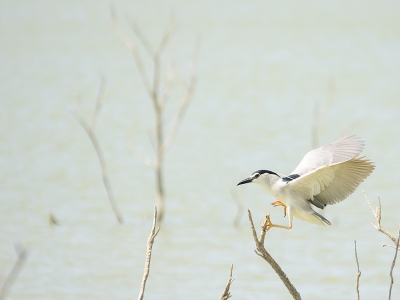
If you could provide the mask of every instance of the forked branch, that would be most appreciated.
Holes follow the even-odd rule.
[[[232,297],[232,296],[230,292],[230,287],[235,278],[232,275],[233,269],[233,265],[232,263],[230,270],[230,272],[227,284],[225,289],[223,293],[220,298],[220,300],[226,300]]]
[[[397,243],[397,241],[395,237],[383,228],[381,226],[381,204],[379,196],[378,199],[378,206],[374,212],[374,210],[365,192],[363,190],[364,196],[369,206],[371,211],[374,216],[376,221],[376,225],[374,225],[371,221],[370,224],[380,232],[384,234],[391,239],[394,244],[396,245]]]
[[[16,245],[15,247],[17,255],[17,261],[16,261],[7,277],[5,279],[0,289],[0,300],[5,300],[12,286],[21,270],[28,256],[29,252],[27,249]]]
[[[389,292],[389,300],[391,299],[392,288],[393,286],[394,281],[393,276],[393,270],[396,262],[397,256],[398,250],[399,252],[400,232],[400,227],[398,234],[397,239],[391,234],[388,231],[381,227],[381,204],[379,196],[378,199],[378,207],[374,210],[364,191],[364,196],[369,206],[371,211],[374,216],[376,221],[376,225],[375,225],[370,222],[372,226],[382,233],[389,237],[394,244],[394,246],[390,246],[385,244],[382,246],[387,246],[395,248],[395,252],[390,271],[390,276],[391,280]]]
[[[144,65],[139,52],[135,44],[123,33],[118,25],[116,12],[113,6],[111,4],[110,8],[111,16],[111,26],[115,33],[131,52],[132,53],[139,72],[144,85],[149,95],[152,96],[152,92],[151,85],[145,70]]]
[[[90,124],[83,118],[81,112],[79,108],[79,101],[78,106],[76,113],[74,113],[74,116],[79,123],[83,128],[87,134],[90,139],[95,150],[100,164],[103,183],[105,188],[108,195],[109,200],[114,213],[119,223],[122,224],[123,220],[122,215],[118,208],[111,185],[108,174],[108,170],[105,158],[96,135],[95,130],[104,99],[104,95],[105,87],[106,83],[104,78],[102,78],[97,98],[95,109],[93,113],[92,118]]]
[[[156,230],[157,220],[157,207],[155,207],[154,210],[153,224],[152,227],[148,240],[147,245],[146,258],[143,276],[142,280],[141,287],[138,298],[138,300],[142,300],[144,296],[145,288],[147,280],[149,275],[150,269],[150,265],[152,252],[152,248],[154,243],[154,240],[158,233],[160,229],[159,226]]]
[[[169,132],[169,133],[162,146],[162,152],[167,152],[173,143],[184,117],[188,107],[192,100],[196,85],[197,81],[196,71],[197,67],[197,54],[199,46],[197,41],[194,51],[192,59],[190,65],[190,69],[189,82],[184,96],[183,97],[174,122]]]
[[[267,261],[274,270],[278,275],[292,296],[296,300],[300,300],[301,296],[300,295],[289,279],[278,264],[266,250],[264,246],[265,235],[268,230],[268,225],[269,215],[267,218],[262,224],[262,230],[261,235],[259,240],[255,229],[250,210],[248,210],[248,215],[256,247],[255,253]]]
[[[186,88],[174,120],[169,130],[166,129],[165,120],[165,105],[172,86],[171,78],[173,78],[168,70],[166,76],[163,71],[164,59],[164,53],[176,29],[176,25],[170,25],[163,35],[157,47],[153,48],[135,23],[132,23],[132,28],[140,45],[144,48],[150,59],[151,65],[149,72],[146,69],[137,45],[123,33],[118,24],[115,10],[111,6],[111,25],[116,34],[132,53],[134,59],[143,83],[147,91],[155,112],[154,125],[154,160],[142,155],[136,155],[142,158],[143,161],[154,170],[156,181],[156,198],[158,210],[158,219],[161,220],[163,216],[164,198],[164,160],[165,154],[169,149],[174,141],[188,107],[193,97],[196,83],[197,42],[191,64],[188,85]],[[134,149],[130,151],[137,153]]]

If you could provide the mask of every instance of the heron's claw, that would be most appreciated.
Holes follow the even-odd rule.
[[[283,206],[284,208],[284,218],[286,215],[286,208],[287,208],[285,204],[283,204],[280,200],[276,200],[276,201],[271,203],[271,205],[275,206],[273,207],[279,206]]]
[[[270,219],[269,213],[266,217],[266,219],[262,222],[261,226],[263,231],[265,231],[265,232],[269,230],[269,229],[273,227],[273,225]]]

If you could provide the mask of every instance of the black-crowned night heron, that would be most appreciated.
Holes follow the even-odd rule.
[[[269,193],[278,200],[271,204],[275,206],[284,206],[284,215],[288,214],[289,221],[289,225],[285,226],[272,224],[268,218],[267,228],[276,227],[287,229],[292,229],[292,224],[293,216],[310,223],[321,225],[332,225],[329,221],[317,212],[313,210],[312,205],[322,209],[327,205],[331,205],[342,201],[355,191],[355,190],[371,173],[375,167],[369,160],[362,157],[358,157],[364,147],[364,143],[357,136],[349,136],[341,139],[330,144],[313,150],[307,153],[291,175],[283,176],[268,170],[259,170],[251,174],[252,175],[237,184],[256,183],[260,185]]]

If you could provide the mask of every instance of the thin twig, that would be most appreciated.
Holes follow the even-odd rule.
[[[399,229],[397,240],[395,253],[393,261],[391,266],[390,273],[391,282],[389,292],[389,300],[391,299],[392,288],[393,286],[394,281],[393,276],[393,271],[397,257],[398,250],[399,246],[400,236],[400,226]]]
[[[300,300],[301,296],[278,264],[266,250],[264,246],[264,241],[266,233],[268,230],[268,215],[266,221],[263,222],[262,227],[262,231],[260,239],[258,239],[257,235],[252,218],[250,210],[248,210],[248,215],[251,226],[252,231],[254,240],[256,245],[256,254],[260,256],[269,263],[274,270],[278,275],[292,296],[296,300]]]
[[[25,248],[18,245],[16,245],[15,248],[17,255],[17,260],[14,264],[10,272],[4,281],[0,289],[0,300],[5,300],[11,288],[22,268],[29,254],[29,251]]]
[[[97,98],[96,102],[96,106],[90,123],[90,127],[93,132],[94,132],[96,127],[99,115],[101,111],[102,107],[105,97],[104,98],[106,84],[106,80],[104,76],[103,77],[102,75],[100,84]]]
[[[164,106],[164,103],[159,95],[161,83],[161,58],[165,50],[168,43],[172,37],[174,32],[176,28],[176,25],[171,25],[169,29],[164,34],[156,51],[153,56],[153,65],[154,63],[153,72],[153,83],[151,95],[152,100],[155,112],[160,114],[160,120],[162,119],[161,116],[162,110]]]
[[[157,219],[157,208],[155,205],[154,210],[153,224],[152,227],[151,232],[148,239],[147,245],[146,258],[143,277],[142,279],[141,288],[139,293],[138,300],[142,300],[144,295],[146,283],[149,275],[150,269],[150,265],[152,252],[152,248],[154,243],[154,240],[158,233],[160,229],[160,226],[156,231]]]
[[[221,295],[220,300],[226,300],[232,297],[231,293],[230,292],[230,287],[235,278],[232,275],[233,269],[233,265],[232,263],[230,270],[230,272],[227,284],[223,294]]]
[[[358,300],[360,300],[359,284],[359,280],[361,276],[361,271],[360,271],[358,258],[357,251],[356,241],[354,241],[355,251],[355,255],[357,266],[358,272],[356,278],[356,289]]]
[[[391,245],[385,244],[383,244],[382,247],[389,247],[395,249],[396,249],[396,247]],[[399,246],[397,249],[400,250]]]
[[[152,60],[154,51],[152,47],[138,26],[133,20],[131,23],[131,27],[134,32],[136,36],[144,47],[147,53]]]
[[[132,53],[137,67],[141,77],[143,83],[146,89],[150,96],[152,95],[152,92],[150,83],[147,75],[145,70],[143,62],[135,44],[123,33],[118,25],[116,12],[113,6],[110,6],[111,18],[111,26],[115,33],[126,46]]]
[[[375,211],[373,209],[371,205],[365,192],[363,190],[364,196],[365,198],[370,208],[370,209],[376,220],[376,225],[372,224],[372,222],[369,223],[380,232],[384,234],[390,238],[395,245],[397,242],[396,238],[384,229],[381,226],[381,204],[379,196],[378,199],[378,206]]]
[[[91,126],[86,121],[81,115],[79,108],[79,100],[78,103],[78,108],[77,112],[73,114],[77,121],[83,128],[89,137],[96,152],[100,164],[102,176],[103,183],[107,192],[110,203],[118,222],[122,224],[123,220],[122,215],[118,208],[111,185],[108,174],[108,170],[105,158],[96,135],[94,131],[97,121],[102,105],[103,97],[100,93],[104,92],[105,88],[99,88],[99,94],[97,98],[97,102],[95,110],[92,117]],[[105,80],[101,80],[101,85],[105,84]]]
[[[197,63],[197,53],[199,48],[199,44],[197,41],[196,44],[191,62],[190,72],[189,79],[189,84],[178,111],[177,115],[169,133],[162,147],[162,152],[167,152],[171,146],[174,140],[179,129],[185,114],[190,103],[193,98],[193,96],[197,81],[196,73]]]

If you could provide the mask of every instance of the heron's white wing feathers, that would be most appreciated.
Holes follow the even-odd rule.
[[[348,161],[332,166],[337,168],[334,170],[335,176],[331,184],[318,194],[315,194],[312,203],[316,206],[322,208],[329,204],[333,204],[342,201],[355,191],[356,188],[371,174],[375,167],[368,159],[360,158],[356,157]]]
[[[307,199],[316,206],[323,209],[328,204],[333,204],[342,201],[355,191],[355,190],[364,179],[368,177],[375,167],[369,160],[356,157],[347,161],[339,163],[324,166],[307,174],[301,176],[296,179],[291,181],[286,185],[292,193],[296,194],[304,199]]]
[[[292,174],[297,174],[301,176],[287,183],[287,187],[294,193],[301,197],[310,201],[316,206],[323,209],[327,204],[334,204],[343,200],[353,193],[362,181],[368,177],[375,167],[369,160],[357,157],[363,149],[364,144],[357,136],[351,136],[339,140],[329,145],[318,148],[308,152]]]
[[[300,163],[296,168],[291,174],[297,174],[301,176],[316,170],[324,166],[335,164],[349,160],[355,157],[361,153],[364,147],[364,142],[355,136],[349,136],[336,141],[330,144],[313,150],[307,153],[304,157]]]

